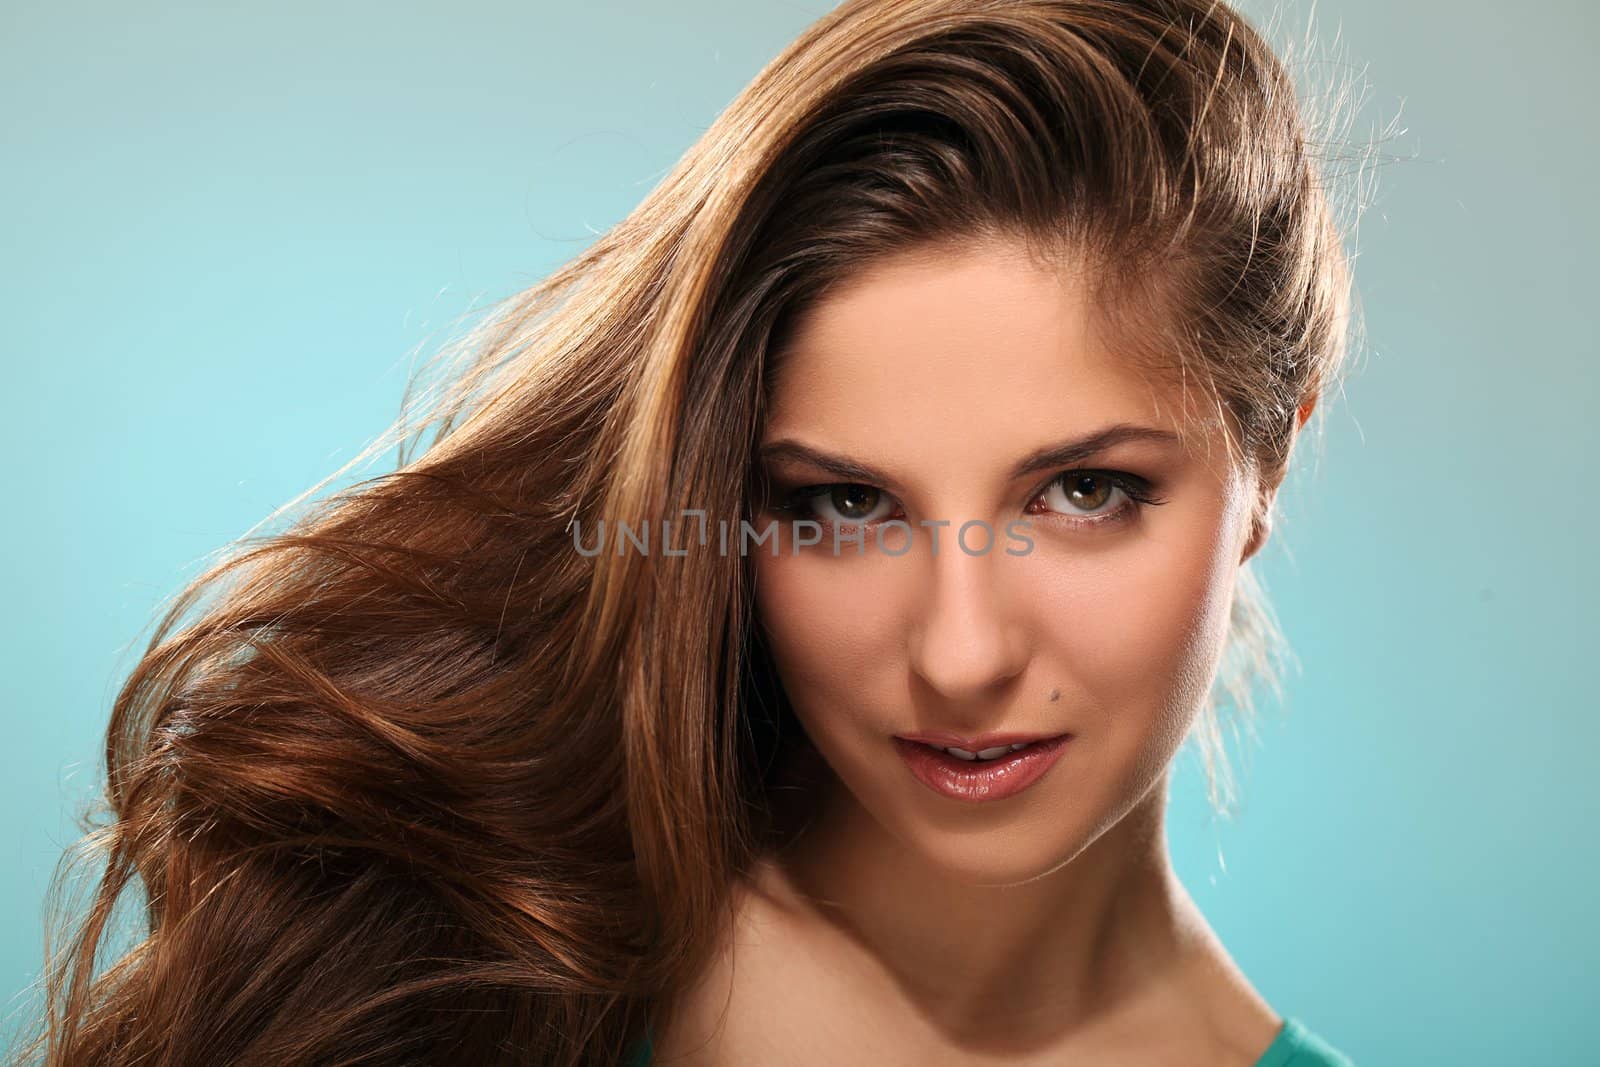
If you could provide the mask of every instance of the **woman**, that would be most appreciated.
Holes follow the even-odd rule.
[[[1277,632],[1246,564],[1263,544],[1295,440],[1343,364],[1350,304],[1347,260],[1289,79],[1262,37],[1229,8],[1191,0],[848,0],[770,63],[631,216],[462,342],[464,360],[356,462],[433,428],[421,453],[308,509],[286,533],[254,538],[185,591],[116,700],[108,738],[107,821],[86,842],[107,867],[83,920],[50,971],[50,1019],[33,1054],[59,1064],[1172,1063],[1230,1065],[1346,1062],[1298,1020],[1277,1015],[1231,961],[1170,869],[1162,827],[1171,761],[1185,738],[1199,740],[1219,807],[1230,793],[1214,690],[1248,712],[1254,682],[1276,682]],[[115,906],[142,904],[140,940],[104,970]]]

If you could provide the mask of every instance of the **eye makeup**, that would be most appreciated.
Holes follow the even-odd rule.
[[[1059,472],[1032,494],[1024,513],[1077,529],[1123,524],[1135,520],[1145,507],[1162,505],[1166,500],[1155,495],[1153,483],[1147,478],[1120,470],[1077,468]],[[818,523],[824,531],[874,525],[906,517],[904,506],[884,489],[862,482],[808,483],[769,492],[765,510],[779,516]],[[1083,500],[1099,501],[1086,508],[1079,505]]]

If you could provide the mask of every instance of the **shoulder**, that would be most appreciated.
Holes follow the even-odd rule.
[[[1174,1008],[1173,1015],[1181,1016],[1185,1009],[1198,1011],[1205,1024],[1194,1027],[1197,1034],[1204,1034],[1212,1053],[1211,1062],[1233,1064],[1243,1067],[1355,1067],[1349,1058],[1295,1017],[1276,1013],[1240,969],[1185,890],[1180,897],[1181,928],[1185,949],[1178,982],[1186,1008]]]
[[[712,957],[678,1000],[654,1044],[659,1059],[690,1067],[728,1067],[794,1062],[796,1049],[847,1049],[862,1062],[878,1061],[888,1049],[904,1048],[904,1039],[883,1032],[881,1003],[858,993],[879,983],[872,960],[842,931],[817,919],[815,908],[771,860],[762,859],[732,887],[728,922]]]
[[[1284,1021],[1254,987],[1186,894],[1181,909],[1184,949],[1174,970],[1173,995],[1163,1009],[1166,1015],[1186,1027],[1189,1042],[1200,1043],[1208,1050],[1208,1062],[1256,1067],[1261,1056],[1279,1037]]]
[[[1185,966],[1190,1002],[1201,1009],[1215,1054],[1214,1062],[1250,1067],[1353,1067],[1351,1060],[1294,1016],[1277,1014],[1255,988],[1206,926],[1195,938]]]
[[[771,1014],[770,1005],[780,1002],[787,987],[792,993],[799,971],[791,954],[787,969],[784,965],[788,929],[793,919],[785,902],[752,882],[741,881],[733,888],[728,927],[710,961],[678,1001],[673,1016],[652,1039],[653,1056],[689,1067],[783,1061],[781,1041],[774,1027],[762,1023]]]

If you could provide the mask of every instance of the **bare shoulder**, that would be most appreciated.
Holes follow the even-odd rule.
[[[707,1067],[806,1067],[819,1061],[882,1063],[932,1063],[923,1053],[928,1036],[886,1024],[885,980],[873,959],[852,942],[848,934],[818,917],[815,904],[797,890],[774,861],[765,860],[733,889],[731,920],[722,945],[679,1002],[674,1017],[663,1022],[652,1063]]]
[[[1209,930],[1195,946],[1183,968],[1190,999],[1204,1020],[1214,1063],[1235,1067],[1252,1067],[1275,1039],[1284,1021],[1252,985],[1222,945]]]
[[[653,1041],[653,1064],[710,1067],[723,1065],[784,1062],[784,1044],[776,1006],[784,1004],[786,995],[792,996],[802,971],[795,956],[795,918],[790,905],[757,870],[733,888],[730,922],[712,959],[686,992],[676,1012]]]

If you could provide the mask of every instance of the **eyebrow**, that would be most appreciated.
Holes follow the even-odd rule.
[[[1040,471],[1077,465],[1117,445],[1134,441],[1149,441],[1169,447],[1182,443],[1179,436],[1172,431],[1130,423],[1118,423],[1083,436],[1041,447],[1018,461],[1011,470],[1010,478],[1014,479]],[[891,487],[894,480],[871,466],[842,455],[832,454],[790,438],[782,438],[761,446],[759,453],[760,460],[793,459],[803,461],[849,482]]]

